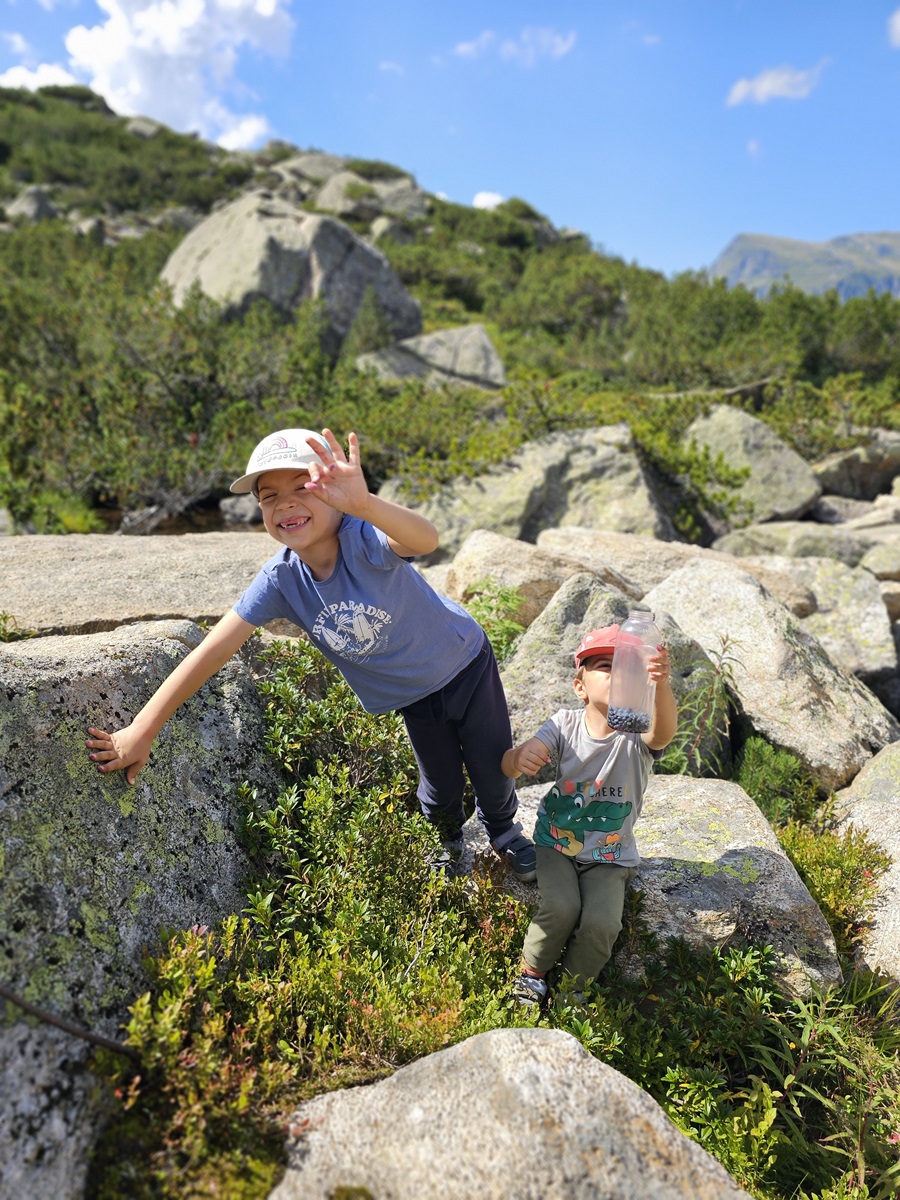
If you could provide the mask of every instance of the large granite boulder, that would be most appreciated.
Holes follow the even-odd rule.
[[[277,543],[265,534],[231,532],[143,538],[118,537],[100,534],[74,535],[13,536],[0,538],[0,612],[11,613],[20,627],[44,634],[89,633],[141,621],[181,618],[210,622],[218,620],[232,606],[263,564],[278,550]]]
[[[443,590],[450,598],[466,603],[475,592],[477,585],[490,578],[497,586],[515,589],[523,599],[514,619],[524,627],[528,627],[539,614],[562,584],[574,574],[584,574],[584,564],[575,559],[485,530],[475,530],[468,538],[447,568],[443,582]],[[599,565],[594,574],[629,597],[638,600],[642,594],[631,582],[609,567]]]
[[[210,924],[245,905],[242,883],[251,865],[239,836],[242,814],[236,791],[244,780],[273,795],[277,777],[264,752],[263,706],[244,660],[234,659],[177,712],[160,734],[150,762],[130,788],[121,773],[101,777],[90,762],[84,745],[87,725],[118,727],[128,722],[180,659],[203,638],[200,629],[187,621],[132,625],[90,636],[38,638],[5,645],[0,660],[0,690],[4,697],[0,733],[0,982],[30,1003],[103,1036],[117,1038],[129,1006],[148,985],[141,959],[164,929]],[[3,1007],[0,1061],[0,1195],[73,1199],[83,1194],[86,1156],[101,1110],[101,1091],[86,1067],[88,1043],[24,1016],[9,1002]]]
[[[804,617],[815,611],[816,601],[813,592],[789,572],[779,568],[768,559],[754,558],[746,564],[735,556],[691,544],[611,531],[606,529],[568,527],[564,529],[547,529],[538,534],[537,543],[540,548],[576,558],[593,570],[614,569],[630,580],[645,594],[675,571],[697,559],[741,566],[755,576],[772,595],[799,617]]]
[[[895,985],[900,986],[900,803],[900,742],[885,747],[865,765],[848,788],[837,793],[837,810],[840,828],[846,829],[851,826],[864,832],[890,855],[893,861],[887,873],[877,883],[877,897],[861,958],[868,967],[889,977]]]
[[[632,605],[629,598],[594,575],[585,573],[573,575],[562,585],[517,642],[513,653],[500,672],[508,699],[515,743],[533,735],[546,718],[562,707],[578,707],[573,687],[574,671],[573,654],[585,632],[625,620]],[[689,707],[713,667],[704,649],[678,627],[664,611],[655,614],[672,661],[672,687],[679,708]],[[725,714],[719,714],[701,731],[693,768],[700,774],[705,764],[717,763],[721,772],[727,775],[731,765],[731,747]],[[543,780],[552,778],[546,769],[535,778]]]
[[[367,289],[371,286],[396,339],[417,335],[422,328],[420,305],[410,296],[383,255],[335,218],[308,213],[286,200],[263,191],[253,191],[214,212],[184,238],[166,262],[160,278],[171,287],[174,301],[180,305],[194,284],[237,316],[260,296],[287,313],[309,298],[322,298],[329,318],[332,348],[347,334]]]
[[[503,364],[483,325],[473,324],[405,339],[391,346],[358,356],[355,365],[362,370],[372,369],[382,379],[392,381],[410,377],[422,379],[428,385],[434,387],[448,383],[462,383],[486,389],[503,388],[507,382]]]
[[[673,540],[675,533],[663,504],[658,501],[640,461],[628,425],[619,425],[555,434],[523,445],[503,464],[471,480],[456,481],[416,507],[434,522],[440,534],[442,555],[454,555],[473,530],[486,528],[507,537],[534,543],[542,530],[557,526],[582,526],[596,522],[600,513],[605,528]],[[379,494],[408,503],[410,499],[395,481],[388,481]]]
[[[743,410],[729,405],[714,405],[707,414],[699,416],[686,431],[684,441],[708,448],[713,459],[721,454],[730,468],[749,470],[748,478],[736,488],[736,494],[743,504],[749,507],[754,522],[793,519],[808,511],[821,493],[822,487],[809,465],[778,437],[770,427]]]
[[[733,657],[734,697],[744,731],[756,733],[798,757],[825,789],[845,786],[871,757],[885,745],[900,738],[900,724],[861,682],[833,662],[817,640],[746,571],[699,559],[677,571],[645,595],[643,602],[653,609],[668,611],[684,632],[711,654],[717,653],[726,638]]]
[[[307,1101],[291,1117],[287,1173],[269,1200],[333,1200],[337,1197],[390,1197],[394,1200],[507,1200],[512,1196],[548,1200],[736,1200],[748,1196],[709,1153],[678,1130],[651,1096],[618,1072],[590,1055],[573,1036],[556,1029],[523,1028],[488,1031],[409,1065],[377,1084],[333,1092]],[[448,1136],[447,1124],[452,1118],[453,1136]]]

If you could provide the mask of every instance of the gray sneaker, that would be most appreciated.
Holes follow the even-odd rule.
[[[490,843],[498,857],[504,860],[515,878],[523,882],[530,882],[536,880],[536,854],[534,844],[522,831],[522,826],[518,823]]]
[[[517,1003],[525,1007],[539,1006],[546,1001],[548,994],[548,984],[545,978],[536,977],[523,972],[514,981],[512,991]]]

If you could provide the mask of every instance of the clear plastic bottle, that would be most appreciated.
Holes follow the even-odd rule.
[[[661,633],[650,610],[635,609],[630,612],[626,621],[621,624],[617,637],[610,678],[610,695],[607,721],[611,728],[623,731],[643,733],[651,728],[656,684],[648,674],[647,665],[662,640]]]

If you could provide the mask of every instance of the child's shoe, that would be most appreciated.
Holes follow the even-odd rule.
[[[515,878],[523,882],[530,882],[536,880],[536,854],[534,844],[522,831],[522,825],[517,823],[510,829],[491,842],[492,848],[506,863]]]
[[[442,871],[451,877],[456,875],[459,869],[463,851],[463,838],[443,840],[440,849],[433,855],[430,864],[433,871]]]
[[[546,1001],[548,994],[548,984],[545,978],[535,976],[522,972],[513,983],[513,994],[518,1004],[525,1007],[540,1006]]]

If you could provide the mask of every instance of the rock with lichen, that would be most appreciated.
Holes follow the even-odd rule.
[[[199,627],[188,621],[165,621],[83,636],[38,638],[3,645],[0,666],[0,982],[19,997],[57,1017],[103,1036],[117,1038],[131,1004],[148,986],[141,959],[164,929],[208,925],[245,905],[241,885],[251,865],[239,836],[242,813],[237,788],[245,781],[268,793],[276,788],[275,770],[265,755],[262,705],[246,662],[235,658],[178,711],[161,733],[150,761],[131,788],[122,773],[100,776],[84,747],[87,725],[116,729],[128,723],[170,671],[203,638]],[[83,1191],[86,1156],[100,1113],[100,1088],[86,1067],[89,1043],[31,1017],[9,1002],[0,1011],[4,1031],[0,1043],[0,1195],[74,1197]]]

